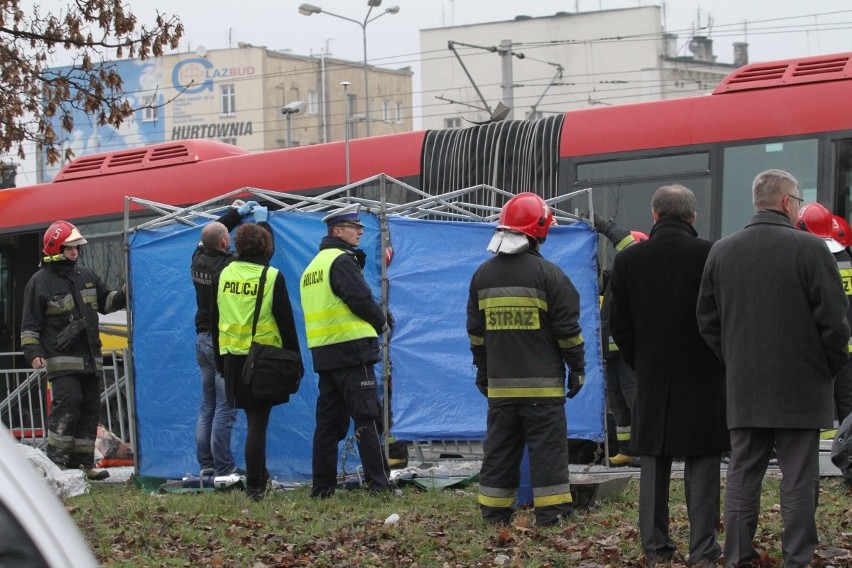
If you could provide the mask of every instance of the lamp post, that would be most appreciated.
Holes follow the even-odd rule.
[[[368,75],[367,43],[366,28],[368,24],[386,14],[395,14],[399,12],[399,6],[393,6],[376,15],[371,18],[370,15],[374,7],[379,7],[383,0],[368,0],[368,10],[363,22],[325,10],[318,6],[307,3],[301,4],[298,9],[300,14],[307,16],[322,13],[348,21],[353,22],[360,26],[362,30],[363,53],[364,86],[365,104],[366,126],[366,136],[370,137],[370,105]]]
[[[306,107],[306,103],[303,101],[294,101],[282,107],[281,112],[286,116],[286,147],[289,148],[292,146],[291,133],[291,116],[302,112]]]
[[[350,167],[349,144],[349,108],[347,94],[348,96],[348,87],[352,84],[348,81],[344,81],[340,83],[344,89],[344,131],[345,153],[345,167],[346,185],[350,185]],[[349,191],[347,187],[347,196],[348,198]]]

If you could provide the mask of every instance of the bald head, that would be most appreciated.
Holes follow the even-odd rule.
[[[227,250],[229,244],[230,246],[228,229],[225,225],[217,221],[208,224],[202,229],[201,238],[202,244],[206,247],[223,251]]]
[[[676,184],[659,187],[655,192],[652,199],[652,215],[656,221],[664,217],[674,217],[679,218],[691,224],[695,221],[697,215],[696,208],[696,199],[694,193],[688,188],[682,185]]]

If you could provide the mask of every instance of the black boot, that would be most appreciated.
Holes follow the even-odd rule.
[[[246,478],[246,495],[251,499],[255,501],[261,501],[264,497],[267,491],[268,474],[260,478],[261,479],[249,477]]]

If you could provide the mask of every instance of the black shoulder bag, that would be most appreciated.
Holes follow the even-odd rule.
[[[252,339],[249,352],[243,369],[242,380],[243,384],[251,386],[251,392],[256,398],[268,401],[274,405],[288,402],[290,395],[298,391],[304,370],[301,358],[299,353],[285,348],[261,344],[254,341],[255,334],[262,302],[268,266],[263,269],[260,278],[252,326]]]

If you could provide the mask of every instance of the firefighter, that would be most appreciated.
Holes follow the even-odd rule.
[[[601,328],[602,350],[605,363],[605,387],[607,404],[616,426],[617,454],[609,458],[609,465],[616,467],[629,466],[638,467],[641,459],[630,448],[632,416],[636,398],[636,377],[632,369],[625,363],[616,343],[612,338],[609,331],[609,317],[611,302],[610,284],[611,270],[604,270],[601,274]],[[595,214],[593,220],[596,231],[609,239],[617,254],[634,243],[648,240],[648,235],[639,231],[629,231],[619,226],[611,219],[607,221]]]
[[[803,204],[798,213],[797,227],[823,238],[829,250],[834,256],[843,286],[850,304],[846,313],[847,322],[852,326],[852,257],[844,244],[834,238],[834,232],[838,231],[838,236],[844,240],[852,237],[849,233],[848,224],[841,218],[846,227],[839,223],[827,208],[816,202]],[[839,425],[852,411],[852,360],[848,360],[836,376],[834,384],[834,398],[836,419]],[[821,431],[821,439],[833,439],[836,433],[836,428]],[[852,340],[850,340],[848,351],[852,354]]]
[[[24,355],[34,369],[45,369],[51,385],[52,404],[48,422],[47,456],[60,468],[82,468],[89,479],[103,479],[109,476],[109,471],[94,469],[94,454],[103,384],[102,360],[98,313],[106,314],[124,308],[126,303],[125,291],[111,291],[93,271],[78,264],[79,246],[88,243],[73,224],[60,220],[50,225],[43,237],[43,257],[39,269],[27,283],[24,294],[21,342]]]
[[[539,249],[554,221],[552,212],[543,199],[532,193],[520,193],[505,203],[488,250],[497,255],[482,264],[471,279],[467,309],[467,327],[476,373],[476,386],[488,400],[487,430],[480,476],[479,502],[483,519],[490,524],[507,524],[510,520],[520,483],[520,466],[525,443],[529,448],[533,500],[537,525],[549,526],[569,516],[573,509],[569,481],[567,429],[564,399],[576,396],[584,382],[584,344],[579,324],[580,298],[571,281],[561,269],[541,256]],[[566,362],[569,367],[567,396],[565,389]]]
[[[300,287],[308,345],[311,349],[314,369],[319,375],[319,394],[316,405],[316,425],[313,440],[312,475],[312,498],[324,499],[334,495],[337,483],[338,443],[346,437],[351,418],[354,423],[355,435],[368,488],[376,493],[392,491],[389,479],[390,472],[382,443],[383,427],[374,364],[380,360],[378,336],[393,327],[393,320],[375,300],[362,272],[366,256],[358,247],[364,229],[359,217],[360,204],[352,204],[336,210],[323,218],[327,226],[327,234],[320,243],[320,251],[304,271]]]
[[[852,245],[852,228],[846,219],[838,215],[833,215],[832,222],[832,237],[847,249]]]

